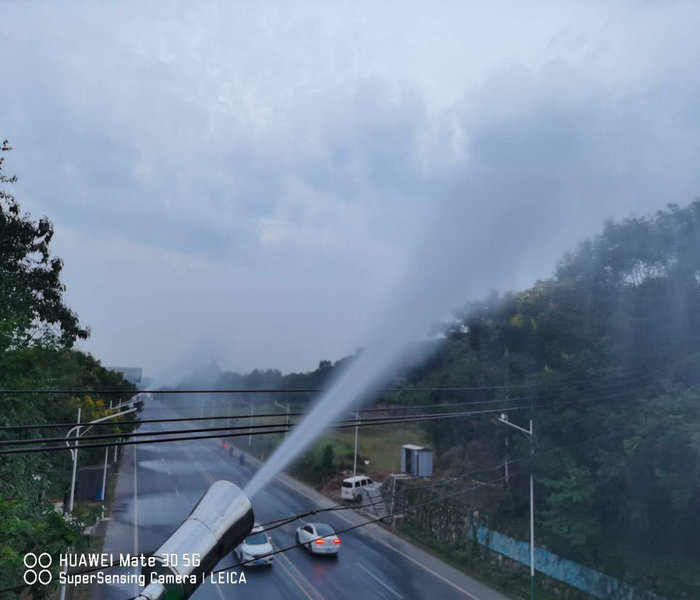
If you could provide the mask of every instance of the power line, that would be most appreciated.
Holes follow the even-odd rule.
[[[284,425],[266,425],[270,429],[248,433],[249,427],[242,427],[245,431],[224,436],[220,433],[228,428],[220,428],[202,429],[201,432],[217,430],[216,434],[201,436],[182,436],[164,439],[129,440],[90,444],[79,444],[79,449],[100,448],[106,447],[155,443],[175,442],[202,439],[208,439],[226,437],[238,437],[252,435],[262,435],[284,433],[292,429]],[[445,413],[434,415],[404,417],[400,419],[377,419],[373,421],[360,421],[334,426],[338,428],[352,428],[356,426],[371,426],[409,422],[418,422],[428,420],[439,420],[449,418],[467,417],[479,414],[517,410],[523,410],[530,407],[512,407],[486,411],[474,411],[459,413]],[[75,445],[64,445],[24,448],[0,449],[0,455],[48,451],[62,451],[74,449]],[[170,432],[147,432],[151,435],[168,435]],[[72,439],[60,438],[63,443]],[[190,433],[196,430],[184,430]]]
[[[520,401],[541,400],[558,396],[558,392],[549,394],[525,396],[510,398],[427,404],[414,405],[408,404],[389,404],[384,407],[362,408],[358,410],[362,413],[373,412],[384,412],[414,410],[419,409],[508,403]],[[235,414],[200,417],[185,417],[153,419],[108,421],[92,424],[93,427],[100,427],[152,423],[180,422],[189,421],[210,421],[228,419],[250,419],[250,413],[240,414]],[[85,423],[69,422],[67,423],[52,423],[9,425],[0,427],[0,431],[53,428],[72,428]],[[308,413],[300,412],[275,412],[269,413],[256,414],[255,418],[292,417],[302,416]],[[457,389],[477,389],[475,388],[425,388],[430,389],[452,390]],[[620,384],[609,386],[604,386],[604,389],[615,387]],[[645,388],[637,388],[630,391],[638,391]],[[618,393],[625,394],[626,390]]]
[[[284,388],[231,388],[155,389],[132,390],[116,389],[79,389],[75,388],[53,389],[9,389],[0,389],[0,394],[53,394],[57,395],[70,394],[77,395],[94,394],[118,394],[127,395],[150,394],[154,395],[163,394],[255,394],[278,393],[284,394],[297,393],[318,393],[327,391],[331,388],[300,388],[296,389]],[[428,392],[451,391],[478,391],[506,389],[543,385],[537,382],[526,382],[514,384],[485,386],[434,386],[412,387],[384,387],[377,390],[383,392]],[[616,379],[640,378],[632,374],[619,374],[604,378],[592,377],[564,382],[570,384],[585,383],[591,381],[608,381]],[[529,375],[540,375],[538,373]]]
[[[545,408],[554,408],[604,400],[633,394],[635,390],[585,399],[534,405],[510,407],[502,407],[484,410],[409,416],[398,418],[391,418],[360,421],[354,421],[334,427],[339,428],[357,427],[413,422],[418,422],[468,417],[489,414]],[[203,428],[202,432],[216,430],[216,434],[201,436],[185,436],[156,440],[132,440],[116,441],[109,443],[85,444],[78,445],[82,449],[96,448],[153,443],[161,443],[225,437],[236,437],[248,435],[262,435],[284,433],[292,429],[284,425],[272,424],[268,430],[249,431],[236,433],[224,436],[220,433],[228,428]],[[65,445],[35,447],[26,449],[16,448],[0,450],[0,454],[11,454],[50,451],[70,450],[74,446],[69,446]],[[167,435],[169,432],[148,432],[152,435]],[[249,426],[240,428],[249,430],[255,427],[266,427],[264,426]],[[197,430],[185,430],[190,434]],[[64,443],[66,438],[60,438]],[[629,400],[636,399],[630,396]]]
[[[270,423],[264,424],[195,428],[155,431],[137,432],[128,434],[120,433],[94,434],[80,436],[79,440],[104,440],[126,438],[187,434],[219,431],[219,432],[260,430],[276,427],[286,427],[286,423]],[[15,445],[27,445],[36,443],[63,442],[71,441],[76,438],[61,437],[17,439],[11,440],[0,440],[0,446]],[[366,425],[379,424],[390,424],[399,419],[412,419],[431,416],[430,413],[404,416],[367,418],[362,421],[357,421],[358,424],[362,422]],[[331,422],[330,427],[354,427],[356,423],[355,418]],[[463,413],[434,413],[446,416],[462,416]],[[85,423],[83,427],[90,427],[90,423]]]
[[[541,408],[553,408],[609,399],[633,394],[637,389],[592,398],[550,403],[511,407],[502,407],[487,410],[405,416],[400,418],[366,419],[364,424],[360,421],[352,421],[347,424],[337,425],[337,428],[377,425],[420,421],[441,420],[447,418],[458,418],[503,412],[540,409]],[[193,429],[183,430],[183,432],[190,433],[213,431],[218,431],[215,435],[201,436],[183,436],[176,438],[156,440],[128,440],[103,444],[82,444],[80,448],[99,448],[109,446],[115,446],[190,440],[195,439],[207,439],[219,437],[236,437],[244,435],[262,435],[274,433],[283,433],[290,430],[286,425],[270,424],[272,425],[241,426],[240,429],[246,429],[247,433],[237,433],[226,436],[221,436],[221,432],[229,429],[229,427]],[[24,449],[17,448],[0,450],[0,455],[42,451],[67,450],[73,448],[65,445],[59,446],[46,446]],[[133,434],[136,436],[148,434],[153,435],[168,435],[169,431],[163,432],[148,432]],[[250,432],[251,428],[280,427],[263,431]],[[110,438],[125,437],[117,434],[104,434]],[[55,438],[65,443],[66,438]],[[36,438],[41,441],[46,438]],[[21,444],[22,439],[16,443]]]

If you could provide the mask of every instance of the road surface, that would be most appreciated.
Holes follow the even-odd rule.
[[[304,549],[296,548],[277,555],[272,567],[250,567],[245,569],[246,584],[203,584],[192,597],[196,600],[263,599],[339,600],[347,598],[397,600],[430,599],[459,600],[506,600],[504,596],[490,589],[374,525],[369,525],[342,535],[342,547],[338,558],[311,556]],[[126,446],[123,454],[111,519],[108,524],[103,551],[114,555],[153,552],[178,527],[213,481],[226,478],[243,489],[257,468],[252,464],[241,465],[221,448],[219,439]],[[252,499],[257,522],[266,522],[306,512],[328,501],[311,490],[284,476],[271,483]],[[97,585],[92,586],[91,597],[95,600],[128,600],[140,591],[135,585]],[[352,510],[320,514],[315,520],[328,523],[338,531],[365,520]],[[295,529],[303,523],[296,521],[270,532],[273,544],[277,549],[295,545]],[[156,400],[150,400],[141,414],[143,419],[166,418],[181,416]],[[153,431],[176,427],[181,430],[192,424],[143,424],[137,431]],[[216,568],[231,566],[238,562],[229,554]],[[128,568],[114,567],[109,573],[129,572]]]

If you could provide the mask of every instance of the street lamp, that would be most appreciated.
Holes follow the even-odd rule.
[[[78,407],[77,425],[70,429],[66,435],[66,444],[70,449],[73,463],[71,489],[69,505],[69,512],[72,514],[74,503],[75,486],[77,470],[78,442],[78,438],[89,430],[93,424],[99,423],[108,420],[119,417],[137,410],[135,407],[131,409],[103,417],[89,422],[82,425],[80,424],[81,414],[81,408]],[[70,439],[75,430],[75,443],[71,446]],[[85,431],[79,431],[85,426]]]
[[[135,408],[102,417],[81,425],[81,407],[78,407],[77,425],[72,428],[67,432],[65,444],[69,447],[73,462],[72,471],[71,489],[69,503],[69,512],[72,518],[74,503],[75,489],[77,470],[77,465],[79,438],[81,434],[81,430],[85,425],[85,430],[82,434],[86,433],[90,429],[93,424],[108,420],[136,411],[138,409]],[[65,600],[66,587],[64,583],[61,588],[60,596],[60,600]],[[105,492],[104,493],[106,466],[106,459],[105,462],[105,471],[103,475],[102,501],[104,502]],[[71,446],[70,439],[74,431],[75,433],[75,442]],[[64,568],[64,573],[67,572],[67,564]]]
[[[531,585],[530,598],[534,600],[535,596],[535,589],[534,584],[535,578],[534,555],[534,481],[531,465],[530,470],[530,575]],[[509,422],[507,413],[502,413],[498,420],[503,423],[518,430],[529,437],[530,445],[530,454],[533,455],[534,451],[533,444],[534,432],[532,419],[529,422],[529,430]]]
[[[248,401],[243,398],[240,398],[241,402],[250,406],[250,410],[249,433],[249,449],[252,445],[252,430],[254,410],[254,404],[252,401]]]
[[[276,401],[274,401],[274,406],[275,406],[281,409],[286,410],[286,427],[284,437],[284,439],[286,439],[288,434],[289,426],[290,406],[287,402],[286,406],[282,405]]]

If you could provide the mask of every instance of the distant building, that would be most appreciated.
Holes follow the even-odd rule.
[[[140,385],[142,382],[142,368],[130,367],[106,367],[109,369],[120,373],[130,382],[136,385]]]

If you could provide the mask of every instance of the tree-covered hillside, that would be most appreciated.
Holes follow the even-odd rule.
[[[683,209],[674,205],[650,218],[636,218],[606,225],[602,233],[562,259],[554,276],[523,292],[491,297],[466,309],[447,333],[447,338],[428,366],[410,378],[412,386],[472,386],[486,389],[416,395],[393,394],[395,402],[486,402],[472,406],[476,410],[510,407],[509,420],[525,427],[532,418],[536,435],[535,459],[530,463],[526,438],[497,421],[497,413],[425,424],[443,467],[453,474],[500,464],[510,454],[512,479],[484,507],[492,525],[526,540],[529,497],[526,476],[531,464],[537,481],[537,518],[538,545],[659,590],[670,596],[699,597],[700,577],[681,567],[700,561],[700,288],[700,200]]]

